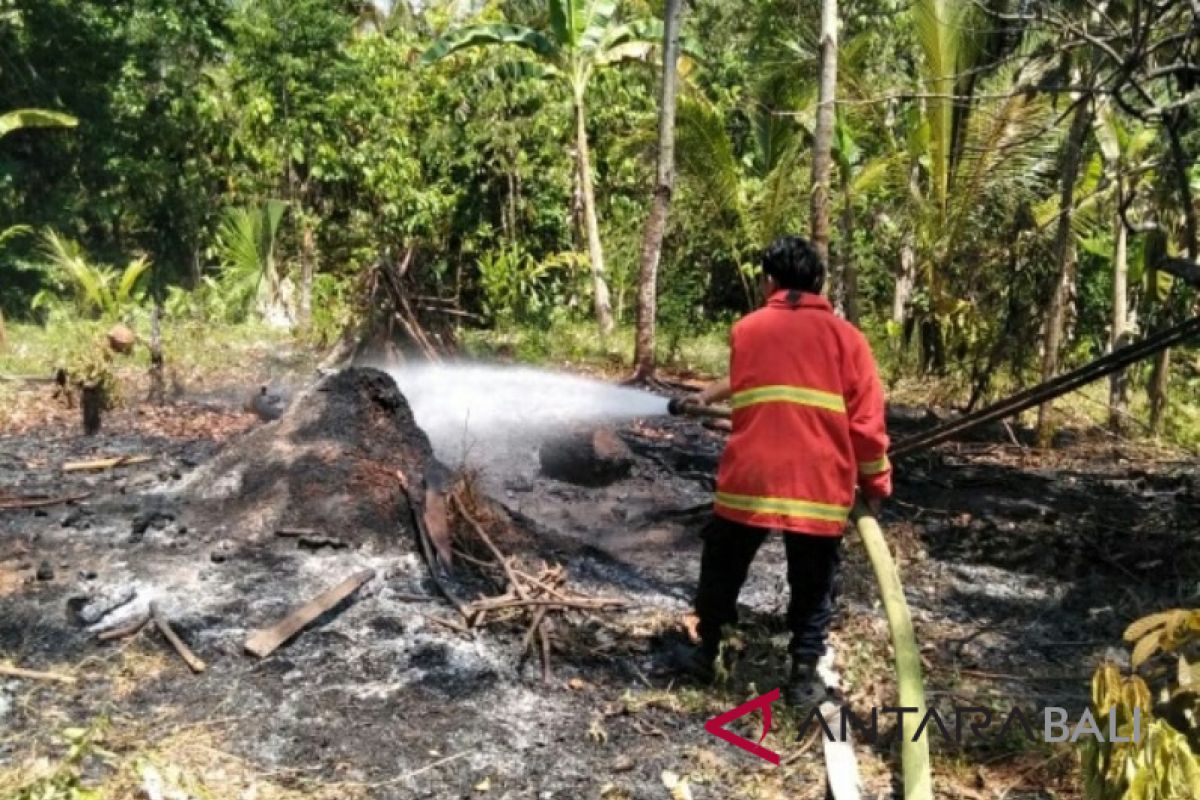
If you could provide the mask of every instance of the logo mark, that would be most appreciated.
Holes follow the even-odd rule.
[[[707,732],[739,748],[776,766],[780,764],[780,755],[762,746],[761,743],[771,730],[772,716],[771,704],[780,698],[780,690],[777,688],[709,720],[704,725]],[[724,726],[756,710],[761,710],[763,721],[763,732],[758,742],[753,742],[728,730]]]

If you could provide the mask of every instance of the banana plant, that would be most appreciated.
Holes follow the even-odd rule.
[[[20,109],[0,114],[0,138],[19,129],[31,128],[74,127],[79,123],[74,117],[63,113],[37,109]]]
[[[477,24],[454,29],[437,40],[422,56],[422,63],[431,64],[467,48],[505,46],[523,50],[534,57],[534,62],[522,61],[511,64],[516,71],[560,81],[569,89],[575,126],[575,159],[582,199],[593,283],[595,312],[602,335],[609,335],[614,325],[597,214],[587,131],[586,95],[590,80],[597,70],[626,61],[646,61],[661,38],[661,21],[647,19],[626,23],[618,21],[616,0],[549,0],[549,27],[545,31],[509,23]]]

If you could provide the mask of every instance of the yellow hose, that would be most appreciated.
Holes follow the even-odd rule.
[[[927,735],[914,742],[912,735],[927,712],[920,655],[898,568],[891,554],[879,524],[861,501],[854,510],[855,523],[876,576],[889,625],[895,656],[900,706],[918,709],[917,714],[902,714],[901,752],[904,795],[905,800],[933,800],[930,754]]]

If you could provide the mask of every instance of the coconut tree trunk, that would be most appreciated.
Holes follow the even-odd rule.
[[[830,187],[832,167],[832,147],[835,127],[837,64],[837,35],[838,13],[837,0],[822,0],[819,52],[819,90],[817,115],[814,136],[811,205],[811,236],[813,245],[824,263],[829,264],[830,214]]]
[[[575,93],[574,109],[576,121],[576,143],[577,161],[585,224],[594,290],[594,309],[602,337],[609,335],[614,327],[609,289],[605,277],[605,266],[595,202],[595,195],[591,172],[590,155],[586,129],[586,113],[582,90]]]
[[[1115,240],[1113,270],[1113,294],[1110,349],[1115,350],[1125,345],[1128,332],[1128,285],[1127,231],[1119,211],[1115,220]],[[1127,412],[1128,396],[1128,382],[1126,370],[1119,370],[1110,377],[1109,426],[1115,432],[1120,432]],[[1124,198],[1119,175],[1116,200],[1119,209]]]
[[[1091,125],[1092,112],[1089,101],[1083,99],[1076,108],[1070,130],[1063,148],[1060,165],[1060,203],[1054,248],[1058,271],[1047,311],[1043,340],[1042,381],[1049,380],[1059,371],[1059,355],[1065,336],[1068,312],[1074,294],[1077,269],[1077,260],[1072,227],[1075,189],[1080,169],[1084,139]],[[1052,435],[1050,419],[1051,403],[1047,402],[1038,408],[1037,437],[1040,446],[1048,446]]]
[[[658,167],[650,214],[646,225],[640,261],[635,349],[635,380],[650,380],[655,377],[656,361],[657,276],[675,179],[675,154],[677,78],[680,21],[682,0],[667,0],[664,15],[664,40],[661,97],[659,115]]]

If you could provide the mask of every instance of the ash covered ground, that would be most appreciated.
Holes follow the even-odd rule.
[[[627,599],[627,608],[557,620],[548,682],[533,659],[517,670],[525,627],[499,625],[463,634],[442,624],[454,610],[438,597],[409,525],[398,519],[394,536],[359,536],[336,530],[333,512],[319,523],[333,541],[306,545],[272,534],[276,519],[249,536],[235,503],[189,504],[186,499],[232,449],[256,436],[269,440],[273,427],[220,400],[150,411],[137,407],[111,414],[101,435],[87,439],[61,424],[0,436],[0,496],[81,497],[44,508],[0,511],[0,661],[74,675],[74,686],[0,679],[0,771],[61,750],[60,731],[107,719],[114,758],[88,764],[84,777],[102,784],[113,770],[170,739],[176,747],[157,759],[181,758],[190,737],[221,756],[178,767],[221,796],[530,797],[665,798],[664,772],[686,780],[693,797],[821,797],[824,790],[818,749],[792,740],[786,718],[765,743],[785,756],[784,767],[774,768],[705,734],[703,721],[777,685],[785,667],[782,615],[787,597],[782,545],[771,540],[759,556],[743,599],[745,625],[739,665],[730,684],[710,691],[682,683],[664,669],[664,651],[678,633],[698,571],[699,539],[723,436],[691,421],[646,418],[618,428],[634,459],[629,476],[606,487],[577,487],[539,475],[536,456],[497,466],[466,460],[476,485],[521,532],[501,545],[525,563],[563,563],[572,591]],[[899,560],[924,652],[930,695],[941,702],[1082,706],[1097,660],[1119,652],[1122,627],[1143,613],[1197,601],[1199,480],[1195,463],[1119,441],[1081,434],[1056,453],[1038,453],[999,437],[955,444],[899,464],[897,496],[882,520]],[[1068,797],[1079,794],[1071,758],[1018,743],[973,743],[963,751],[934,740],[942,796]],[[866,560],[852,536],[847,542],[842,608],[834,636],[837,669],[856,708],[887,704],[894,698],[886,627]],[[155,599],[208,668],[195,676],[150,628],[122,642],[99,643],[78,615],[87,604],[132,591],[136,598],[115,614],[134,614]],[[344,578],[369,566],[377,579],[261,662],[242,652],[246,636]],[[892,796],[897,766],[893,747],[859,748],[867,796]],[[151,455],[153,460],[98,472],[62,472],[66,461],[124,454]],[[922,415],[895,411],[893,428],[899,436],[927,424]],[[172,426],[151,421],[211,415],[211,426]]]

